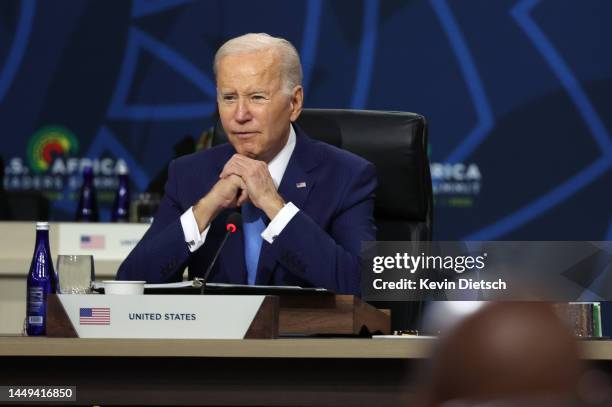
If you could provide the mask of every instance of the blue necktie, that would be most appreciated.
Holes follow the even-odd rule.
[[[261,234],[265,229],[265,224],[263,220],[264,215],[262,211],[250,203],[248,203],[242,206],[242,210],[244,237],[244,252],[247,270],[247,280],[249,285],[254,285],[256,278],[259,257],[263,240]]]

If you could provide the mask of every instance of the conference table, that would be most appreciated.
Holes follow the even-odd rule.
[[[414,393],[416,383],[427,359],[435,349],[436,339],[415,337],[385,338],[297,338],[230,340],[103,339],[60,338],[5,336],[0,338],[0,385],[48,385],[76,386],[77,403],[95,405],[129,404],[238,405],[282,406],[398,406],[408,402]],[[612,359],[612,341],[581,341],[582,357],[606,366]]]

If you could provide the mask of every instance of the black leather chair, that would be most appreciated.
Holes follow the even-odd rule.
[[[312,109],[304,109],[297,123],[306,133],[312,137],[355,153],[373,163],[377,169],[378,183],[375,205],[375,216],[377,224],[377,239],[381,241],[406,240],[429,241],[432,236],[432,209],[433,203],[432,188],[427,151],[427,125],[424,117],[415,113],[371,111]]]
[[[398,112],[317,109],[304,109],[297,123],[309,136],[355,153],[373,163],[377,167],[378,183],[375,205],[375,216],[377,227],[377,241],[428,241],[432,239],[432,222],[433,200],[432,187],[427,150],[427,124],[424,117],[415,113]],[[392,310],[392,329],[413,329],[418,326],[421,310],[421,303],[384,303],[378,302],[373,304],[378,307],[388,308]],[[219,123],[215,128],[213,144],[220,144],[228,139]]]

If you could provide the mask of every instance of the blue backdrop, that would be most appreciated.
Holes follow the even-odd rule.
[[[108,204],[112,197],[117,159],[127,161],[135,190],[141,192],[173,156],[173,147],[186,136],[196,139],[210,125],[216,97],[211,63],[215,50],[226,39],[247,32],[265,32],[286,37],[296,45],[303,59],[306,107],[371,109],[412,111],[425,115],[430,122],[430,154],[436,194],[435,239],[612,240],[612,55],[610,51],[612,2],[605,0],[509,0],[217,1],[153,0],[113,1],[97,0],[0,1],[0,122],[5,190],[43,190],[53,201],[52,219],[72,220],[82,165],[93,163],[99,178],[100,200]]]

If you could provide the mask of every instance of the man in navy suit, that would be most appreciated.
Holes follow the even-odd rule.
[[[300,115],[303,103],[302,72],[298,53],[288,41],[265,34],[248,34],[228,41],[217,52],[214,63],[220,119],[228,136],[229,143],[177,159],[170,164],[165,193],[153,223],[143,238],[121,265],[116,278],[126,280],[145,280],[151,283],[179,281],[186,266],[190,277],[202,276],[225,234],[225,221],[231,212],[242,211],[243,227],[227,241],[212,271],[209,281],[239,284],[288,285],[326,288],[338,293],[360,294],[360,249],[362,241],[376,240],[373,213],[376,179],[374,166],[362,158],[324,143],[312,140],[293,124]]]

